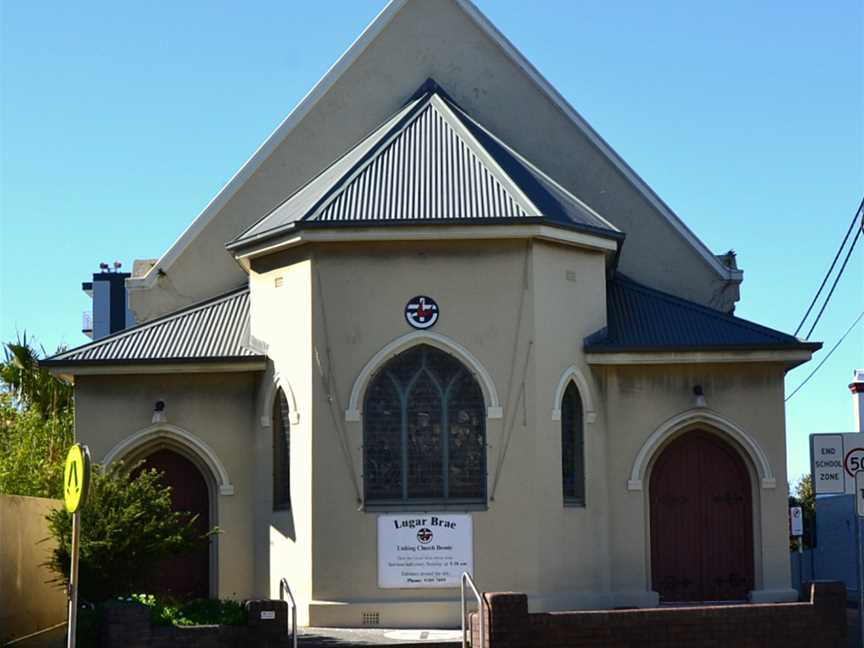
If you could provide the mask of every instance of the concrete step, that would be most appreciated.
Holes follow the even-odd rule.
[[[374,628],[351,629],[337,628],[309,628],[301,629],[298,643],[300,648],[347,648],[377,646],[385,646],[389,648],[459,648],[461,644],[461,634],[459,630],[409,630]]]

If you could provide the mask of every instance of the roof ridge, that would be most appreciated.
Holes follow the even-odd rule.
[[[416,104],[408,109],[407,113],[396,122],[384,136],[377,142],[347,171],[339,178],[311,208],[306,211],[305,215],[299,218],[298,222],[314,220],[318,216],[343,193],[345,189],[371,165],[381,152],[385,150],[412,124],[422,115],[434,96],[434,92],[428,93],[416,99]],[[371,134],[359,142],[358,146],[372,135]],[[397,115],[392,115],[387,121],[393,120]],[[348,151],[355,150],[356,146]]]
[[[63,359],[67,356],[80,353],[127,337],[179,317],[231,299],[245,292],[249,293],[249,286],[245,285],[222,294],[200,301],[177,310],[160,316],[154,319],[125,329],[54,355],[44,359],[40,362],[52,362]]]
[[[725,313],[709,307],[659,290],[645,285],[620,272],[616,272],[612,280],[624,284],[628,287],[673,304],[736,324],[770,336],[779,340],[793,340],[797,342],[804,342],[797,337],[748,320],[729,313]]]
[[[493,156],[464,124],[455,110],[464,113],[461,107],[450,99],[446,92],[439,88],[431,97],[430,102],[437,95],[443,105],[461,127],[458,132],[442,112],[438,110],[449,127],[467,144],[469,149],[487,168],[490,172],[513,197],[527,213],[533,209],[535,217],[543,217],[542,210],[532,201],[518,184]],[[433,107],[437,108],[433,102]]]
[[[395,113],[390,115],[360,138],[351,146],[331,162],[326,165],[316,174],[311,177],[252,224],[246,227],[225,245],[229,248],[235,243],[244,239],[247,233],[253,230],[264,221],[329,171],[347,157],[371,137],[393,120],[413,102],[421,100],[422,96],[415,92]],[[276,226],[260,232],[255,236],[260,235],[283,226]],[[382,139],[386,139],[386,134]]]
[[[614,232],[623,232],[619,228],[572,192],[563,186],[534,163],[529,160],[474,118],[456,102],[450,101],[463,118],[471,122],[474,126],[482,131],[521,163],[541,176],[556,188],[588,211],[594,216],[605,224]],[[538,209],[541,216],[545,215]],[[502,168],[502,172],[509,176]],[[512,179],[512,183],[517,184]]]

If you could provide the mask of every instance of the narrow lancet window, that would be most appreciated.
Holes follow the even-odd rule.
[[[583,409],[580,395],[575,383],[570,382],[564,394],[561,405],[562,465],[563,497],[565,505],[578,506],[585,506],[585,472],[584,449]]]
[[[289,510],[291,506],[290,475],[290,436],[289,405],[284,393],[280,387],[274,401],[272,423],[273,443],[273,510]]]

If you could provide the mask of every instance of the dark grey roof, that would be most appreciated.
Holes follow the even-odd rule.
[[[189,362],[228,361],[238,359],[248,360],[262,357],[244,345],[249,322],[249,290],[244,288],[189,307],[117,333],[99,340],[56,355],[39,363],[45,366],[71,366],[122,363]]]
[[[368,137],[261,220],[227,245],[229,249],[236,249],[301,227],[380,224],[531,222],[544,223],[587,231],[611,238],[624,238],[619,230],[501,141],[469,116],[432,82],[428,82],[418,95]]]
[[[607,328],[586,338],[584,347],[587,352],[597,353],[655,351],[790,350],[796,349],[814,351],[822,347],[821,343],[804,342],[792,336],[641,285],[619,273],[607,283]]]

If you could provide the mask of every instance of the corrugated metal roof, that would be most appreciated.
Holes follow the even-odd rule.
[[[511,219],[524,219],[587,230],[602,236],[621,238],[622,234],[614,226],[527,161],[465,113],[433,83],[366,139],[268,215],[228,245],[229,249],[265,239],[305,225],[378,224],[433,222],[487,222]]]
[[[190,307],[54,356],[39,363],[49,367],[88,363],[177,361],[249,359],[260,357],[257,353],[244,346],[249,319],[249,289],[245,288]]]
[[[607,328],[585,339],[585,351],[594,353],[656,351],[745,350],[798,349],[814,351],[822,347],[821,343],[804,342],[792,336],[644,286],[618,273],[607,285]]]
[[[319,221],[467,219],[527,217],[534,207],[504,184],[457,133],[447,118],[443,102],[433,97],[412,121],[359,173],[315,216]]]

